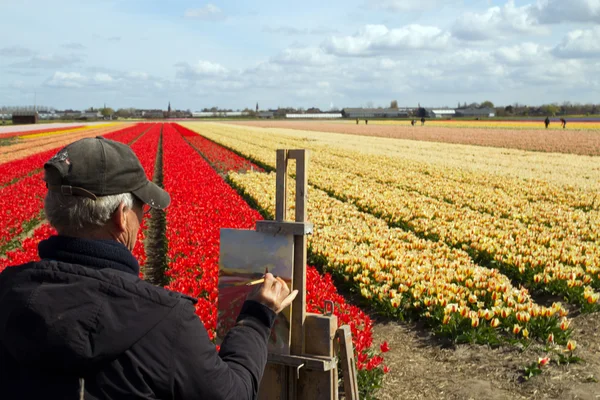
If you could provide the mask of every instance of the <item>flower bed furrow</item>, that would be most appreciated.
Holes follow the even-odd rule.
[[[154,124],[141,138],[131,145],[132,150],[135,152],[149,180],[152,180],[154,174],[155,164],[159,138],[161,131],[161,124]],[[141,269],[140,273],[143,274],[143,268],[146,262],[145,240],[148,227],[148,216],[144,216],[138,234],[138,242],[133,251],[133,254],[139,262]]]

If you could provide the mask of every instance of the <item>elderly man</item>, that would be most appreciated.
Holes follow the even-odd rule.
[[[267,339],[277,313],[290,305],[297,292],[291,292],[283,281],[266,273],[265,282],[252,292],[244,304],[236,324],[227,334],[218,354],[195,312],[195,299],[150,284],[139,279],[139,264],[132,254],[145,208],[164,209],[170,204],[170,195],[149,180],[133,151],[124,144],[98,137],[79,140],[67,146],[44,165],[48,192],[45,199],[45,214],[59,234],[39,243],[39,261],[7,268],[0,276],[0,396],[3,400],[16,399],[248,399],[256,398],[267,357]]]

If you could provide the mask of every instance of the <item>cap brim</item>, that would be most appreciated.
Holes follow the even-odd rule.
[[[155,209],[164,209],[168,207],[171,201],[170,195],[164,190],[152,182],[148,180],[145,185],[138,189],[132,192],[135,195],[146,204]]]

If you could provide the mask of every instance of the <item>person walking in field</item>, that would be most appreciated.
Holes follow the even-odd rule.
[[[547,116],[544,121],[545,127],[547,130],[550,123],[549,117]]]
[[[267,272],[263,284],[257,286],[248,296],[233,328],[226,334],[218,353],[195,311],[196,299],[152,285],[139,278],[139,264],[132,254],[143,215],[151,209],[160,210],[169,206],[171,200],[168,193],[148,180],[136,155],[127,145],[98,137],[78,140],[62,149],[44,165],[47,190],[44,208],[47,219],[58,233],[40,242],[38,248],[40,260],[6,268],[0,275],[0,383],[2,400],[24,399],[255,399],[267,360],[267,341],[277,314],[290,305],[298,291],[291,292],[284,281]]]
[[[561,117],[560,119],[561,123],[561,124],[564,130],[566,127],[566,121],[565,119]]]
[[[414,126],[415,125],[415,121],[413,118],[411,121],[411,125]]]
[[[423,116],[421,119],[421,124],[423,127],[425,123],[425,119]]]

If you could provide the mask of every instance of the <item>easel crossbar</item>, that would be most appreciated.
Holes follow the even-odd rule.
[[[286,222],[263,220],[259,220],[261,221],[256,221],[256,231],[259,232],[272,234],[291,235],[307,235],[313,233],[313,224],[309,222]]]
[[[297,368],[301,366],[305,369],[322,372],[329,371],[337,367],[338,357],[312,356],[303,355],[299,356],[293,355],[287,355],[272,353],[268,353],[268,363],[288,366]]]

